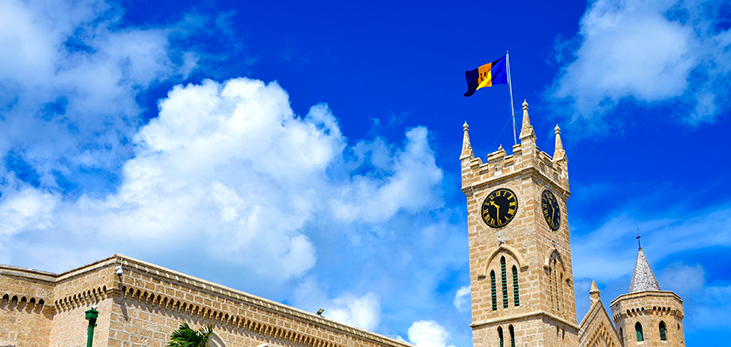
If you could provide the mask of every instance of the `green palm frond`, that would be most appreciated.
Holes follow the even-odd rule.
[[[202,327],[197,331],[192,329],[187,323],[184,322],[180,324],[178,329],[173,331],[170,337],[170,341],[165,345],[168,347],[205,347],[209,339],[213,332],[212,325],[209,325]]]

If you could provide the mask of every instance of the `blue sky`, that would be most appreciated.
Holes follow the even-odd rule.
[[[628,289],[637,249],[635,237],[639,226],[645,251],[662,288],[683,296],[687,344],[722,341],[731,329],[731,162],[729,158],[731,46],[731,5],[722,1],[494,2],[301,2],[36,0],[0,2],[0,248],[1,263],[60,272],[118,252],[310,311],[325,308],[325,316],[424,347],[471,346],[465,198],[460,191],[459,162],[463,121],[469,122],[474,152],[483,158],[500,146],[512,146],[508,86],[498,85],[465,98],[464,71],[497,59],[509,49],[516,109],[527,98],[540,149],[553,153],[553,126],[559,123],[570,166],[569,210],[578,317],[587,312],[590,280],[597,280],[605,305]]]

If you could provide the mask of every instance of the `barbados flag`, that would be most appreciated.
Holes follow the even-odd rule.
[[[468,97],[475,93],[476,90],[485,87],[490,87],[497,84],[507,84],[506,55],[497,60],[479,67],[477,69],[465,72],[465,75],[468,87],[468,91],[464,95]]]

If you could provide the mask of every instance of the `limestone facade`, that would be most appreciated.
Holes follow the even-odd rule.
[[[557,148],[554,157],[538,150],[535,134],[529,119],[528,104],[524,102],[520,143],[513,147],[513,154],[509,155],[501,148],[496,152],[489,154],[485,163],[473,153],[466,123],[461,157],[462,177],[462,190],[467,199],[469,244],[470,248],[470,275],[472,290],[473,346],[499,346],[501,339],[504,346],[578,346],[578,327],[576,319],[568,219],[566,215],[566,201],[570,195],[568,181],[567,160],[563,151],[557,129]],[[481,214],[483,201],[498,188],[509,188],[518,198],[517,211],[512,221],[503,227],[491,228],[485,223]],[[556,197],[562,216],[558,230],[552,231],[542,213],[541,197],[544,190],[550,191]],[[517,271],[517,276],[512,275],[513,266]],[[517,295],[514,282],[518,278]],[[502,276],[507,271],[510,276]]]
[[[188,322],[193,328],[212,323],[216,335],[209,345],[234,347],[283,346],[322,347],[410,347],[406,343],[329,320],[320,316],[151,264],[120,255],[111,257],[59,275],[9,266],[0,265],[0,346],[85,346],[88,323],[84,318],[84,312],[93,305],[98,305],[99,316],[94,334],[94,346],[146,346],[159,347],[164,346],[173,330],[177,329],[181,322]],[[122,269],[122,276],[115,274],[118,266]]]

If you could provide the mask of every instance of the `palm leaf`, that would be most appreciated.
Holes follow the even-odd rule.
[[[192,329],[187,323],[184,322],[180,324],[178,329],[173,331],[170,337],[170,341],[165,345],[168,347],[205,347],[210,337],[213,333],[212,325],[208,325],[199,329],[198,331]]]

